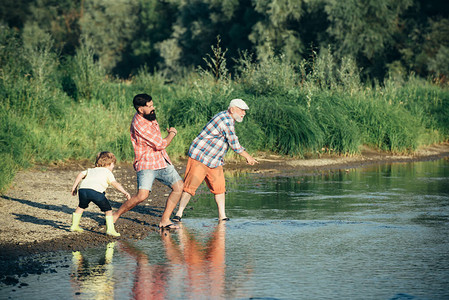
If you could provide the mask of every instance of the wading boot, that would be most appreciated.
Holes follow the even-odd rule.
[[[79,225],[82,214],[73,213],[72,216],[72,226],[70,227],[70,231],[75,232],[83,232],[83,229],[79,227]]]
[[[120,233],[116,232],[115,229],[113,220],[113,216],[106,216],[106,234],[109,235],[116,237],[119,237],[120,235]]]

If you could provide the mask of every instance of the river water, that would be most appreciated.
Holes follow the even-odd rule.
[[[103,247],[80,252],[62,252],[42,254],[17,263],[39,263],[44,267],[41,273],[20,277],[17,284],[0,284],[0,299],[342,299],[449,299],[449,163],[446,159],[428,162],[380,165],[367,168],[331,171],[315,176],[262,176],[251,174],[237,174],[227,179],[227,214],[232,220],[218,223],[216,206],[210,193],[202,186],[186,211],[180,230],[150,234],[145,240],[125,242],[113,242]]]

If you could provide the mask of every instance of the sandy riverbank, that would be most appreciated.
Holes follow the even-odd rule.
[[[71,215],[77,204],[77,197],[70,196],[70,189],[78,172],[90,166],[89,163],[76,162],[71,164],[51,166],[39,166],[18,173],[11,187],[0,198],[0,258],[17,255],[57,250],[80,250],[90,247],[104,244],[114,239],[105,235],[104,214],[93,204],[85,211],[80,225],[86,230],[82,233],[73,233],[68,230],[71,224]],[[226,172],[247,172],[261,174],[261,176],[315,173],[338,169],[348,169],[383,163],[432,160],[449,156],[449,142],[420,149],[414,155],[392,155],[365,148],[360,155],[348,157],[333,157],[327,156],[314,159],[288,159],[272,155],[255,156],[260,163],[255,166],[249,166],[241,162],[228,162],[225,166]],[[167,197],[170,190],[160,183],[156,183],[148,200],[140,204],[117,221],[115,229],[123,235],[117,239],[142,239],[151,231],[158,230],[157,226]],[[136,192],[135,172],[130,164],[120,164],[114,171],[116,178],[132,194]],[[121,194],[110,188],[106,192],[115,211],[125,199]],[[176,165],[180,174],[184,175],[185,161],[179,161]]]

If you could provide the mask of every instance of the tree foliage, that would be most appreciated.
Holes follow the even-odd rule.
[[[342,54],[354,56],[362,55],[370,61],[393,44],[393,37],[398,29],[398,21],[402,12],[412,5],[412,0],[371,0],[365,1],[349,0],[345,1],[327,0],[326,2],[325,9],[331,22],[328,32],[337,42],[340,46],[338,49]]]
[[[258,58],[263,60],[268,58],[274,54],[284,53],[288,60],[298,62],[302,54],[305,49],[298,31],[299,22],[303,14],[302,0],[280,0],[276,1],[266,0],[260,1],[253,1],[255,11],[261,14],[264,17],[254,25],[250,38],[255,47]]]
[[[134,34],[136,29],[137,17],[138,0],[118,0],[114,1],[102,0],[86,0],[84,3],[83,14],[80,20],[81,34],[89,40],[94,41],[93,46],[95,52],[101,64],[106,70],[111,71],[117,64],[120,60],[123,53]]]
[[[157,70],[169,75],[178,73],[185,68],[205,67],[204,57],[219,35],[223,47],[227,49],[228,69],[234,71],[235,62],[243,51],[253,54],[255,61],[267,60],[277,55],[282,55],[284,60],[298,65],[304,59],[309,59],[312,53],[326,50],[330,46],[339,61],[346,58],[355,59],[357,66],[363,73],[363,77],[382,81],[386,75],[415,73],[424,77],[432,76],[444,81],[448,76],[447,63],[449,20],[449,5],[437,0],[232,0],[225,1],[217,0],[58,0],[4,0],[0,14],[1,22],[23,34],[28,30],[39,30],[50,35],[56,52],[64,55],[75,56],[83,39],[91,40],[94,57],[109,74],[126,78],[136,74],[144,67],[151,71]]]

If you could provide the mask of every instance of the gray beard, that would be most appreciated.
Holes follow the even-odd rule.
[[[239,115],[234,113],[233,116],[233,117],[235,121],[240,123],[241,122],[243,121],[243,117],[239,116]]]

